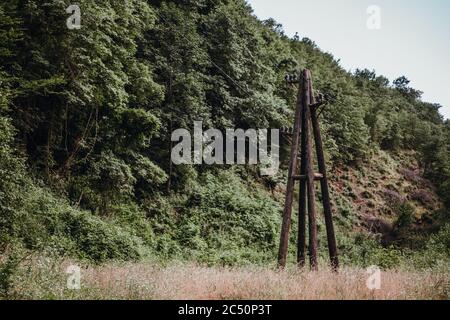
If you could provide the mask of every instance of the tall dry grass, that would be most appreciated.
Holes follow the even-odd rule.
[[[30,266],[18,273],[14,282],[11,298],[28,299],[174,299],[180,300],[191,299],[219,299],[304,300],[343,299],[348,300],[385,299],[389,300],[402,299],[449,299],[449,274],[445,272],[412,272],[390,270],[381,273],[381,290],[369,290],[366,285],[368,275],[365,270],[348,268],[344,268],[337,274],[324,269],[318,272],[302,271],[291,269],[283,271],[261,267],[226,268],[176,264],[166,267],[146,263],[128,264],[111,264],[103,266],[81,268],[81,290],[68,290],[66,286],[67,276],[65,271],[70,262],[66,261],[61,264],[42,262],[40,257]]]

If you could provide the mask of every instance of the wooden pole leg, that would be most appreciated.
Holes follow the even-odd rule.
[[[281,268],[285,268],[286,264],[289,240],[289,236],[291,224],[292,209],[294,193],[296,171],[297,169],[297,162],[300,138],[300,130],[302,115],[301,116],[302,110],[300,100],[301,95],[299,94],[298,101],[296,109],[294,129],[294,133],[291,151],[291,160],[289,169],[284,212],[281,233],[280,244],[278,256],[278,266]]]
[[[311,116],[310,109],[310,86],[311,76],[309,70],[304,70],[303,75],[303,94],[302,98],[303,112],[302,112],[304,124],[304,130],[303,134],[305,135],[306,143],[306,174],[308,207],[309,233],[309,245],[310,265],[312,270],[318,270],[317,255],[317,229],[316,216],[314,175],[313,166],[312,143],[311,139],[310,116]]]
[[[298,232],[298,242],[297,261],[300,268],[304,268],[306,261],[306,229],[307,199],[307,179],[299,179],[299,199]],[[307,146],[306,137],[303,133],[301,136],[301,153],[300,176],[306,176]],[[302,114],[302,127],[301,132],[304,133],[305,131],[305,122]]]
[[[327,240],[331,264],[334,271],[339,270],[339,263],[337,247],[333,223],[332,211],[330,199],[329,186],[327,176],[326,164],[322,139],[321,134],[320,125],[318,119],[316,107],[312,107],[310,111],[311,113],[311,119],[315,142],[317,156],[319,171],[323,178],[320,180],[324,213],[327,235]],[[311,105],[315,104],[312,85],[312,81],[309,88],[311,100]]]

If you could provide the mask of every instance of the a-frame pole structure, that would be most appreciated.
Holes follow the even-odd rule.
[[[317,112],[317,108],[321,105],[321,101],[317,103],[313,91],[311,72],[303,69],[299,82],[299,89],[295,115],[295,119],[287,186],[278,260],[279,267],[285,268],[286,264],[292,215],[292,208],[294,195],[295,183],[299,180],[300,188],[299,199],[298,248],[297,261],[299,266],[304,267],[306,259],[306,217],[308,216],[309,261],[312,270],[318,270],[317,251],[317,221],[315,201],[315,181],[319,180],[321,185],[322,197],[331,265],[335,271],[339,268],[338,256],[332,217],[332,213],[324,152]],[[319,173],[314,173],[314,162],[312,136],[314,136],[314,142],[316,149]]]

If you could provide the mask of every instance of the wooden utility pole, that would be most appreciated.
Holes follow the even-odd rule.
[[[317,222],[315,202],[315,181],[320,181],[330,258],[332,267],[336,271],[339,267],[338,255],[333,224],[325,159],[317,113],[317,109],[324,101],[316,102],[313,92],[311,74],[310,70],[303,70],[300,78],[287,76],[286,80],[291,83],[300,83],[295,116],[295,120],[287,187],[278,259],[279,266],[284,268],[286,264],[291,223],[295,182],[299,181],[300,188],[299,203],[298,253],[297,260],[299,267],[304,267],[306,259],[306,216],[308,216],[309,242],[309,262],[312,270],[318,270],[317,253]],[[314,173],[314,159],[312,149],[312,135],[313,135],[317,154],[319,173]],[[301,140],[300,167],[299,164],[299,146]],[[297,173],[299,166],[301,172]]]
[[[295,177],[297,170],[297,162],[292,160],[298,158],[298,153],[300,138],[300,130],[302,119],[302,91],[300,90],[297,98],[297,102],[294,125],[294,133],[292,141],[292,146],[290,158],[291,158],[288,175],[287,189],[284,214],[283,217],[279,252],[278,261],[280,266],[284,267],[286,264],[287,253],[289,240],[289,231],[291,226],[292,208],[294,192],[293,192],[295,185]]]

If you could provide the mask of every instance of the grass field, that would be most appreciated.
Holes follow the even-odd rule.
[[[360,299],[364,300],[377,299],[385,300],[408,299],[448,299],[450,279],[446,271],[411,272],[399,270],[381,271],[381,288],[377,290],[369,290],[366,284],[369,274],[363,269],[344,268],[337,274],[323,268],[320,272],[300,271],[294,268],[282,271],[264,267],[245,267],[233,268],[207,267],[177,263],[167,266],[162,266],[154,263],[110,264],[99,266],[85,266],[80,269],[81,288],[77,290],[68,290],[67,281],[71,275],[65,272],[72,262],[38,257],[22,263],[12,274],[8,281],[7,299],[155,299],[175,299],[179,300],[192,299],[247,299],[276,300],[280,299],[299,300],[319,300],[328,299],[347,300]]]

